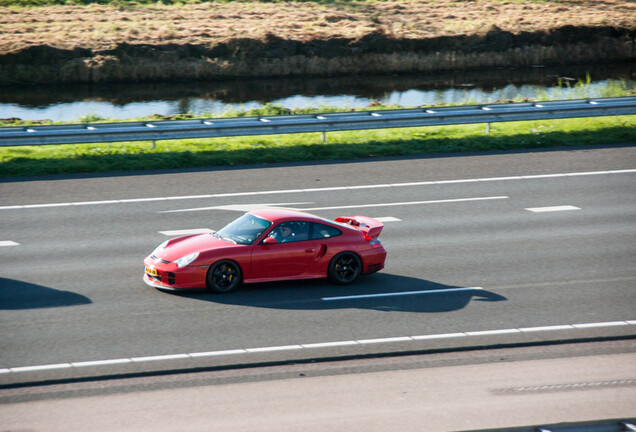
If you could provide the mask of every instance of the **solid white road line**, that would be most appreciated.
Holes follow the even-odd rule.
[[[67,363],[62,363],[58,364],[54,364],[35,366],[29,366],[6,369],[10,372],[29,372],[47,370],[60,369],[71,368],[73,364]]]
[[[388,343],[403,342],[412,341],[412,337],[390,337],[386,338],[366,339],[364,339],[356,341],[360,344],[373,344]]]
[[[132,363],[133,359],[126,358],[124,359],[116,359],[96,361],[74,362],[70,364],[74,367],[84,367],[99,366],[103,366],[117,364]]]
[[[248,353],[250,353],[271,352],[276,351],[286,351],[293,350],[302,349],[302,345],[288,345],[286,346],[261,347],[259,348],[249,348],[244,350]]]
[[[562,330],[566,330],[570,328],[570,326],[568,325],[558,325],[554,326],[544,326],[525,328],[524,331],[527,332],[538,332],[549,331]]]
[[[320,343],[306,344],[302,344],[303,349],[304,348],[318,348],[337,347],[354,345],[358,345],[356,341],[341,341],[339,342],[332,342]]]
[[[377,188],[422,186],[465,183],[480,182],[503,181],[528,180],[599,175],[607,175],[636,173],[636,169],[628,169],[624,170],[615,170],[551,174],[529,175],[502,177],[448,180],[385,184],[360,185],[356,186],[342,186],[318,188],[241,192],[233,193],[164,197],[154,197],[114,200],[57,203],[41,204],[20,205],[0,206],[0,210],[31,209],[51,207],[61,207],[85,205],[113,204],[118,203],[139,203],[157,201],[200,199],[227,197],[252,196],[281,194],[351,190],[364,188],[368,189]]]
[[[468,335],[465,333],[449,333],[445,334],[438,334],[428,335],[412,336],[412,339],[417,340],[441,339],[454,338],[462,337],[466,337]]]
[[[595,323],[577,324],[573,325],[573,327],[578,328],[589,328],[608,327],[619,326],[628,325],[628,322],[618,321],[614,321],[616,322],[603,322]]]
[[[168,236],[182,236],[187,235],[194,234],[213,233],[214,231],[208,228],[199,228],[195,229],[175,230],[163,231],[159,231],[159,233]]]
[[[123,364],[173,360],[179,360],[230,355],[248,354],[320,348],[389,343],[411,342],[416,341],[448,339],[466,337],[487,337],[508,334],[514,334],[535,333],[545,331],[565,330],[564,331],[604,327],[614,327],[636,325],[636,320],[557,325],[532,327],[474,331],[440,334],[378,338],[331,342],[253,348],[165,355],[79,362],[64,363],[45,365],[4,368],[0,368],[0,374],[19,373],[93,366],[102,366]]]
[[[9,240],[5,241],[0,241],[0,247],[18,246],[19,244],[19,243],[12,241],[8,241]]]
[[[231,350],[217,351],[205,352],[191,353],[190,356],[194,358],[203,357],[218,356],[231,355],[242,354],[247,353],[247,351],[243,349],[239,349],[235,350]]]
[[[518,333],[522,333],[522,330],[518,329],[500,329],[498,330],[477,331],[471,332],[466,332],[467,337],[468,336],[481,336],[494,335],[505,334]]]
[[[526,208],[528,211],[537,213],[546,212],[552,212],[567,211],[580,210],[581,208],[569,205],[564,205],[560,206],[542,207],[530,208]]]
[[[140,357],[135,357],[130,359],[131,361],[139,363],[140,362],[149,362],[160,361],[171,360],[186,359],[191,357],[187,354],[171,354],[167,355],[150,356]]]
[[[457,287],[459,288],[437,289],[430,290],[412,291],[402,292],[384,293],[361,295],[344,296],[334,297],[324,297],[320,300],[327,301],[345,300],[356,299],[372,298],[383,297],[402,296],[415,295],[426,294],[445,293],[465,291],[470,291],[483,290],[483,287]]]

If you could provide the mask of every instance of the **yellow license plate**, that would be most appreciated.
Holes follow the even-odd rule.
[[[148,274],[153,276],[157,276],[157,270],[153,268],[147,267],[146,265],[145,270],[145,272]]]

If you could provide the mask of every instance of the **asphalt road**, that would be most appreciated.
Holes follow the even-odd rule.
[[[551,347],[530,347],[392,357],[233,370],[81,382],[0,390],[0,416],[4,430],[63,432],[87,431],[249,431],[366,431],[480,431],[514,427],[527,431],[620,431],[621,422],[635,424],[633,400],[636,396],[635,345],[632,340],[558,345]],[[606,425],[592,429],[590,425]]]
[[[81,373],[99,374],[322,357],[577,338],[636,335],[636,147],[624,147],[353,162],[95,176],[80,176],[4,181],[0,189],[0,384],[35,379],[33,373],[48,379]],[[251,285],[229,295],[198,294],[178,295],[158,291],[142,283],[142,259],[169,236],[161,232],[222,227],[248,208],[268,205],[307,209],[323,217],[357,214],[387,218],[381,238],[389,254],[385,270],[344,288],[319,281]]]

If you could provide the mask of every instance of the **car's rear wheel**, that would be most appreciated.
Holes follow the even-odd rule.
[[[212,266],[208,272],[206,280],[208,290],[219,293],[227,293],[236,289],[241,284],[242,273],[240,267],[234,261],[224,260],[216,263]]]
[[[349,284],[354,282],[362,272],[362,264],[360,259],[354,252],[341,252],[334,257],[329,264],[328,273],[329,279],[336,284],[343,285]]]

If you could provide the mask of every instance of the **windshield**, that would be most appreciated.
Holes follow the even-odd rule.
[[[249,213],[247,213],[213,234],[213,235],[224,240],[237,244],[250,245],[258,238],[262,235],[264,231],[272,225],[272,222],[255,216]]]

